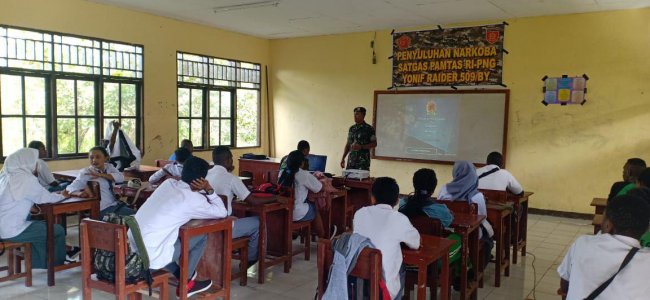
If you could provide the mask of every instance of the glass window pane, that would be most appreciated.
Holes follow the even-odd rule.
[[[190,104],[189,99],[189,89],[185,88],[178,88],[178,116],[181,117],[189,117]]]
[[[130,138],[133,143],[136,143],[136,123],[135,119],[129,118],[128,119],[124,118],[121,121],[121,128],[126,135]]]
[[[95,140],[95,123],[94,119],[90,118],[79,118],[78,121],[78,132],[79,146],[78,153],[83,153],[88,151],[96,145]]]
[[[219,104],[220,100],[219,98],[220,94],[219,91],[210,91],[209,94],[209,117],[211,118],[215,118],[219,117]]]
[[[25,77],[25,95],[26,105],[25,103],[26,114],[31,115],[45,115],[46,111],[45,104],[45,79],[38,77]],[[26,127],[29,129],[29,126]]]
[[[221,145],[230,145],[232,144],[231,127],[231,121],[229,120],[221,120],[221,126],[220,130],[221,136]]]
[[[135,84],[122,84],[121,86],[122,92],[121,96],[122,102],[122,111],[121,109],[122,116],[136,116],[136,88]]]
[[[23,137],[23,127],[22,118],[2,118],[2,136],[3,156],[6,156],[16,151],[24,146]]]
[[[200,119],[192,119],[191,122],[191,140],[195,148],[196,147],[202,147],[203,145],[202,139],[203,135],[202,128],[202,120]]]
[[[222,91],[221,94],[221,117],[224,118],[231,118],[231,92],[226,92]]]
[[[180,142],[184,139],[189,139],[190,129],[190,121],[187,119],[182,119],[178,120],[178,141],[179,145],[178,145],[180,148]]]
[[[46,118],[26,118],[26,139],[27,143],[34,140],[40,141],[44,143],[48,142],[46,141]]]
[[[90,81],[86,81],[79,80],[77,83],[77,111],[78,115],[88,116],[92,116],[95,114],[94,107],[95,91],[94,86],[94,82]]]
[[[199,89],[192,89],[191,93],[192,109],[191,116],[194,117],[202,117],[203,99],[203,91]]]
[[[57,131],[58,153],[61,154],[69,154],[75,152],[76,143],[75,124],[74,119],[66,118],[57,118]]]
[[[103,111],[104,116],[119,116],[119,83],[103,83],[104,90],[104,94],[103,105],[104,113]]]
[[[214,119],[210,119],[210,146],[213,146],[220,145],[219,140],[220,142],[219,135],[220,131],[219,130],[219,120]]]
[[[0,75],[0,81],[1,85],[0,87],[1,109],[3,115],[18,114],[22,114],[22,89],[21,78],[20,76],[6,75]]]
[[[237,129],[237,147],[258,146],[258,127],[259,99],[257,90],[237,89],[237,119],[236,123]]]
[[[75,115],[74,80],[56,79],[57,105],[57,115],[62,115],[71,116]]]

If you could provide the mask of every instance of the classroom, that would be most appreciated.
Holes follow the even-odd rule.
[[[0,299],[254,299],[644,299],[650,291],[642,276],[650,266],[649,230],[650,172],[645,163],[650,157],[650,95],[645,87],[650,77],[650,35],[650,0],[388,0],[328,1],[306,0],[0,0],[0,269]],[[345,271],[360,280],[348,280]]]

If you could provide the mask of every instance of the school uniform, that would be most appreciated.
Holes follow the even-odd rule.
[[[307,221],[315,219],[316,210],[315,205],[307,200],[309,191],[317,194],[322,188],[322,183],[317,178],[307,171],[299,169],[294,178],[294,188],[295,204],[293,214],[293,221]]]
[[[562,279],[569,281],[569,287],[567,299],[584,299],[614,274],[620,267],[624,259],[632,247],[640,247],[639,240],[621,235],[599,234],[580,236],[572,245],[557,271]],[[600,295],[597,299],[647,299],[650,294],[650,287],[647,283],[648,270],[650,269],[650,248],[641,248],[625,268],[621,270],[611,283]]]
[[[149,177],[148,181],[153,184],[154,184],[160,181],[167,176],[172,177],[177,179],[181,177],[183,168],[183,164],[175,162],[166,165]]]
[[[478,215],[487,216],[487,211],[486,202],[483,194],[479,192],[473,196],[470,200],[471,203],[476,203],[478,210]],[[451,195],[447,190],[447,186],[443,185],[440,190],[438,197],[438,200],[459,200],[457,199],[453,199]],[[494,235],[494,231],[492,227],[486,218],[482,221],[481,225],[485,230],[488,234],[488,237],[492,237]],[[482,237],[484,231],[480,231],[478,236]]]
[[[51,183],[56,181],[46,162],[41,159],[37,159],[37,177],[40,185],[46,188],[49,188]]]
[[[35,204],[53,203],[64,199],[63,195],[50,193],[38,183],[38,179],[32,174],[37,164],[38,150],[24,148],[8,156],[0,174],[0,238],[8,241],[19,242],[30,242],[32,246],[32,268],[43,269],[47,267],[46,262],[47,257],[46,246],[47,231],[45,221],[27,221],[31,207]],[[54,265],[63,264],[65,259],[65,231],[60,225],[55,224],[54,229],[55,250]]]
[[[235,196],[242,200],[247,198],[251,193],[248,189],[238,177],[229,172],[222,165],[214,165],[214,167],[208,171],[206,178],[214,190],[216,194],[227,196],[227,214],[232,215],[232,201]],[[248,260],[253,261],[258,259],[259,227],[259,219],[256,215],[251,217],[239,218],[233,222],[233,239],[239,238],[245,236],[249,237],[248,250]]]
[[[83,191],[87,186],[88,181],[96,181],[99,183],[100,191],[100,218],[109,213],[115,213],[119,215],[133,215],[135,211],[119,203],[113,191],[113,183],[107,179],[103,178],[94,178],[91,176],[91,172],[110,174],[114,179],[114,183],[121,184],[124,180],[124,175],[120,172],[113,165],[106,163],[103,172],[91,166],[80,170],[79,174],[75,180],[66,188],[67,191],[74,192]]]
[[[223,218],[227,216],[227,211],[216,193],[208,195],[192,191],[190,185],[182,181],[170,179],[163,182],[154,192],[137,212],[134,217],[137,220],[150,262],[150,268],[155,269],[165,268],[172,273],[177,274],[179,270],[177,262],[180,254],[179,228],[192,219],[210,219]],[[189,267],[189,275],[193,273],[203,252],[206,236],[200,236],[190,240]],[[129,238],[132,249],[137,249],[130,231]]]
[[[495,165],[487,165],[476,170],[477,175],[479,178],[478,189],[488,189],[493,190],[508,191],[514,194],[519,194],[523,192],[523,188],[510,172]],[[492,173],[485,174],[489,172]]]
[[[375,247],[381,251],[382,255],[382,266],[387,288],[392,299],[396,299],[401,293],[403,278],[400,278],[400,270],[402,267],[402,256],[400,243],[404,243],[409,247],[413,249],[419,248],[420,244],[420,236],[418,232],[412,225],[406,216],[394,210],[390,205],[384,204],[376,204],[378,205],[364,207],[356,212],[353,219],[353,232],[369,238]]]

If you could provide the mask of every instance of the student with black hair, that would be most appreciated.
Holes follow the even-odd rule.
[[[230,173],[234,170],[233,157],[229,147],[225,146],[218,146],[213,149],[212,154],[214,165],[208,172],[206,179],[211,185],[218,195],[223,195],[227,197],[227,214],[232,215],[232,201],[236,197],[241,200],[245,200],[250,197],[250,192],[240,178]],[[239,218],[234,221],[232,237],[234,239],[246,236],[249,238],[248,249],[248,267],[253,266],[258,260],[259,228],[259,218],[256,216]]]
[[[309,155],[310,151],[310,146],[309,142],[305,140],[302,140],[298,142],[296,150],[302,152],[304,157],[305,157],[303,166],[301,168],[305,170],[309,170],[309,162],[306,157]],[[280,171],[286,169],[287,163],[286,165],[286,161],[288,157],[288,155],[282,158],[280,164]]]
[[[44,144],[40,141],[33,140],[28,144],[28,148],[31,148],[37,150],[39,154],[37,163],[38,165],[37,177],[39,182],[42,186],[50,191],[61,190],[57,188],[60,184],[54,177],[47,164],[43,159],[48,157],[48,152]]]
[[[607,200],[611,200],[614,196],[624,195],[630,190],[636,187],[636,182],[639,175],[642,171],[646,169],[646,163],[643,159],[637,158],[628,159],[623,168],[623,181],[615,182],[612,186]]]
[[[176,159],[175,161],[164,166],[159,170],[152,174],[148,180],[150,184],[156,184],[165,179],[170,178],[180,179],[182,172],[184,162],[190,157],[192,156],[190,152],[187,148],[179,147],[174,153]]]
[[[100,219],[109,213],[114,213],[120,215],[131,215],[136,214],[134,210],[128,207],[122,202],[118,201],[113,191],[113,183],[122,183],[124,180],[124,175],[115,167],[109,163],[109,154],[105,148],[97,146],[90,149],[89,154],[90,166],[80,170],[79,174],[73,182],[65,188],[67,191],[79,197],[88,197],[91,193],[88,189],[87,181],[98,181],[100,190]]]
[[[192,141],[188,139],[184,139],[181,141],[180,148],[184,148],[188,150],[190,152],[190,156],[193,152],[193,150],[194,150]],[[171,154],[168,160],[173,161],[178,161],[178,159],[175,152]]]
[[[223,218],[227,216],[227,211],[222,201],[205,178],[210,165],[199,157],[189,157],[185,162],[182,173],[181,180],[169,179],[162,183],[147,200],[135,215],[150,261],[150,269],[157,269],[164,268],[178,279],[180,275],[180,269],[179,262],[181,246],[178,236],[180,227],[192,219],[212,219]],[[207,239],[206,234],[192,238],[189,242],[188,274],[190,278],[187,284],[188,292],[188,297],[209,289],[212,284],[210,280],[201,281],[197,280],[196,268],[204,250]],[[135,243],[129,231],[129,238],[133,249],[135,249]]]
[[[496,151],[490,153],[487,157],[486,166],[477,169],[476,172],[479,179],[478,189],[486,189],[504,191],[508,191],[516,195],[523,194],[523,188],[510,172],[504,169],[503,158],[502,154]]]
[[[646,187],[640,187],[631,190],[626,194],[629,196],[637,197],[643,199],[649,206],[650,208],[650,188]],[[640,239],[641,243],[642,246],[646,247],[650,247],[650,228],[649,231],[644,234]]]
[[[650,168],[646,168],[638,175],[637,180],[637,187],[643,187],[650,188]]]
[[[572,245],[557,270],[561,278],[561,291],[567,294],[567,299],[623,299],[647,299],[650,294],[650,287],[647,283],[648,270],[650,266],[650,248],[641,248],[639,239],[648,229],[648,225],[650,221],[650,208],[646,202],[640,198],[633,196],[626,195],[615,197],[608,202],[602,227],[602,234],[581,236]]]
[[[420,235],[406,216],[392,209],[397,205],[399,198],[399,187],[395,179],[388,177],[376,178],[372,186],[371,200],[374,205],[361,208],[355,214],[353,220],[353,232],[369,238],[376,248],[382,252],[382,266],[386,283],[391,299],[401,299],[403,291],[404,271],[402,264],[402,256],[400,243],[405,243],[409,248],[416,249],[420,248]]]

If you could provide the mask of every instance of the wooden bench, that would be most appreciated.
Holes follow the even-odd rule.
[[[594,216],[592,220],[592,224],[594,227],[594,234],[598,233],[600,231],[602,223],[604,213],[608,202],[607,198],[604,198],[594,197],[591,202],[590,205],[594,207],[595,211]]]
[[[32,287],[32,277],[31,254],[31,244],[27,242],[15,242],[3,241],[3,245],[7,255],[7,266],[0,266],[0,272],[7,271],[7,276],[0,277],[0,282],[4,282],[25,277],[25,287]],[[21,273],[21,260],[25,260],[25,271]],[[18,257],[22,257],[22,259],[18,259]]]
[[[592,224],[594,227],[594,234],[597,234],[601,229],[602,223],[604,219],[604,215],[600,214],[597,214],[596,216],[595,214],[592,220]]]

